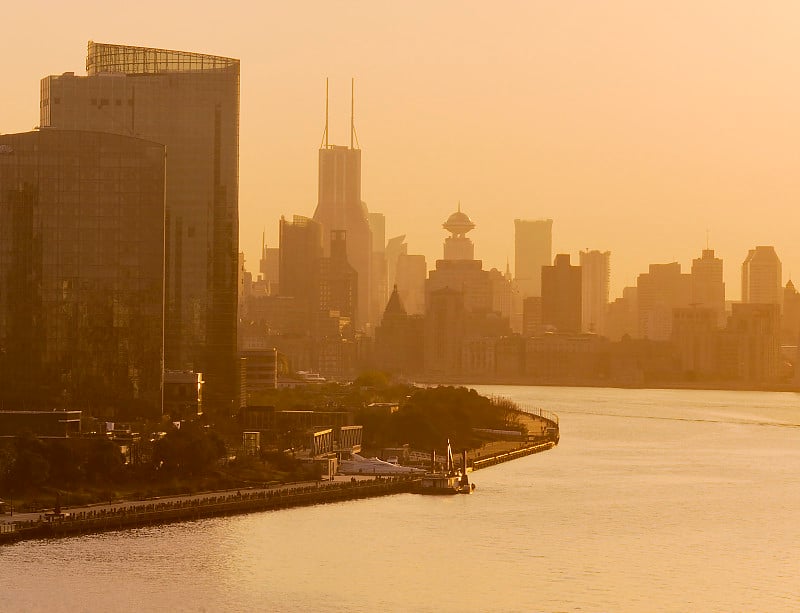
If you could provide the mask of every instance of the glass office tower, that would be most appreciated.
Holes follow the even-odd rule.
[[[42,79],[40,125],[68,129],[94,130],[142,138],[164,144],[169,158],[166,174],[166,368],[180,370],[192,369],[205,375],[204,404],[232,407],[239,391],[236,352],[238,228],[239,75],[239,60],[194,53],[88,42],[87,77],[67,73]]]
[[[77,407],[98,415],[159,415],[163,334],[165,174],[165,146],[131,137],[103,133],[47,129],[36,132],[0,136],[0,403],[7,408],[38,409]]]

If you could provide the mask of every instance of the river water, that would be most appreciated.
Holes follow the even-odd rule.
[[[470,496],[428,497],[409,494],[336,504],[190,522],[50,541],[27,542],[0,548],[0,611],[800,611],[800,396],[787,393],[478,386],[479,392],[501,395],[560,414],[561,442],[554,450],[475,472],[476,493]]]

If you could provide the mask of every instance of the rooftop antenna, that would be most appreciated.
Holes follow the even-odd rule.
[[[350,148],[353,149],[354,147],[354,143],[360,148],[355,128],[354,119],[354,78],[351,78],[351,139]]]
[[[707,227],[706,232],[706,250],[710,249],[709,248],[709,230]]]
[[[326,76],[326,89],[325,112],[325,126],[323,136],[323,140],[321,144],[321,148],[328,149],[328,116],[329,104],[328,83],[328,79]]]

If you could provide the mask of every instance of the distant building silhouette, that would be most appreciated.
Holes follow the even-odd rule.
[[[535,296],[542,296],[542,290],[541,283],[542,267],[552,265],[552,219],[528,220],[515,219],[515,273],[514,277],[522,297]]]
[[[337,311],[339,317],[348,319],[351,324],[358,319],[358,275],[347,259],[346,238],[346,231],[337,230],[331,232],[330,243],[330,256],[320,259],[319,288],[318,310],[325,312]]]
[[[749,251],[747,256],[742,265],[742,303],[773,304],[781,305],[783,295],[781,262],[772,246],[758,246],[754,249]]]
[[[331,248],[330,241],[331,231],[345,231],[347,236],[347,259],[358,275],[358,303],[356,311],[360,319],[354,320],[354,326],[361,328],[368,324],[371,313],[373,245],[367,207],[361,198],[361,150],[356,146],[354,122],[351,113],[351,146],[328,145],[328,124],[326,99],[326,120],[322,146],[319,152],[318,200],[313,219],[322,225],[325,256],[330,255]]]
[[[640,274],[637,280],[638,337],[646,339],[660,341],[669,341],[672,335],[673,313],[673,308],[690,306],[691,300],[691,275],[681,273],[680,263],[674,262],[666,264],[650,264],[649,272]]]
[[[411,255],[404,253],[397,258],[395,284],[408,313],[412,315],[422,315],[425,311],[425,290],[427,271],[426,257],[422,255]]]
[[[381,319],[388,299],[388,266],[386,248],[385,216],[381,213],[368,213],[368,219],[372,237],[372,278],[371,282],[372,294],[370,300],[372,311],[368,320],[376,325]]]
[[[781,335],[782,343],[786,345],[793,345],[797,344],[800,336],[800,291],[799,293],[790,279],[785,286],[783,297],[783,307],[781,329]],[[800,375],[800,368],[798,372]]]
[[[466,331],[466,315],[464,305],[464,294],[460,291],[448,287],[432,290],[427,297],[424,331],[424,358],[425,372],[430,375],[439,376],[458,375],[461,370],[461,360],[462,344]]]
[[[492,310],[492,285],[487,272],[482,269],[482,261],[474,259],[474,247],[472,241],[465,235],[476,226],[469,217],[459,207],[458,211],[450,215],[443,225],[451,234],[444,242],[444,259],[436,261],[436,268],[430,271],[426,285],[426,305],[431,292],[447,287],[460,291],[463,295],[464,308],[468,311],[488,313]]]
[[[303,311],[307,329],[311,330],[311,323],[318,308],[318,293],[320,262],[323,256],[322,239],[322,228],[320,224],[306,217],[296,215],[291,223],[281,216],[279,227],[279,276],[282,281],[279,287],[280,295],[297,298],[299,308]]]
[[[622,297],[616,299],[608,305],[606,325],[606,336],[613,341],[621,340],[625,336],[633,338],[638,336],[639,325],[638,314],[638,289],[635,287],[624,287]]]
[[[734,303],[726,330],[719,334],[716,359],[719,377],[724,380],[736,380],[751,383],[767,383],[779,380],[781,363],[779,334],[780,318],[780,307],[776,304],[754,303],[750,304]]]
[[[522,335],[525,337],[535,336],[543,333],[542,316],[542,298],[538,296],[531,296],[523,299],[523,328]]]
[[[672,340],[676,347],[680,361],[681,372],[687,380],[706,380],[714,377],[716,364],[715,342],[716,344],[718,326],[717,314],[714,309],[709,307],[693,305],[689,307],[676,307],[673,311]]]
[[[444,244],[444,260],[474,260],[474,246],[472,240],[465,235],[470,231],[475,228],[475,225],[469,217],[461,211],[461,207],[459,202],[457,212],[450,215],[442,227],[450,232],[452,235],[446,238]]]
[[[264,283],[264,293],[268,295],[275,295],[279,293],[280,263],[280,252],[279,248],[268,248],[262,237],[262,250],[259,262],[260,281]]]
[[[164,217],[165,209],[165,146],[129,136],[96,132],[48,129],[20,134],[0,135],[0,403],[7,408],[41,408],[82,406],[95,415],[129,417],[160,415],[163,348]]]
[[[89,42],[86,62],[88,76],[76,76],[72,73],[46,77],[41,82],[40,126],[67,129],[91,130],[144,138],[166,145],[169,157],[166,172],[167,211],[166,216],[166,367],[170,369],[192,369],[204,373],[204,404],[230,406],[241,388],[236,351],[237,294],[239,138],[239,60],[195,53]]]
[[[726,316],[725,303],[725,285],[723,281],[723,263],[722,259],[715,257],[714,250],[710,249],[703,249],[701,258],[693,258],[691,272],[691,303],[697,306],[709,308],[714,312],[717,328],[725,325]]]
[[[553,266],[542,266],[542,322],[545,328],[550,327],[560,333],[581,333],[581,280],[582,274],[580,266],[571,266],[569,254],[556,254]]]
[[[606,335],[606,319],[609,300],[610,268],[610,251],[603,252],[596,250],[586,250],[580,252],[581,282],[581,307],[582,311],[581,320],[583,331]]]
[[[396,274],[398,258],[401,254],[407,254],[407,245],[405,242],[405,234],[387,239],[385,251],[387,266],[387,287],[393,287],[396,283]]]
[[[389,299],[380,324],[376,329],[375,342],[375,352],[376,364],[379,369],[393,373],[411,374],[421,372],[423,367],[424,343],[424,318],[420,316],[410,316],[405,310],[396,285]]]

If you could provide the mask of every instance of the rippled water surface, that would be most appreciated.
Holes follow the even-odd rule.
[[[438,498],[407,495],[169,525],[52,541],[28,542],[0,548],[0,610],[17,611],[696,611],[800,611],[800,395],[740,392],[482,386],[477,389],[557,412],[561,419],[561,443],[556,449],[474,473],[475,495]]]

